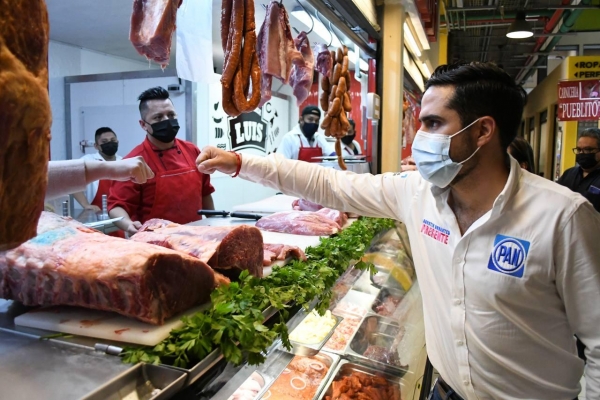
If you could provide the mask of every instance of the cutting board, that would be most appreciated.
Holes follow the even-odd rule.
[[[143,345],[154,346],[166,338],[171,330],[182,326],[181,317],[193,314],[208,307],[209,303],[201,306],[195,307],[167,320],[164,325],[158,326],[146,323],[111,312],[88,309],[78,307],[58,306],[44,307],[35,309],[16,317],[14,321],[15,325],[95,338]]]
[[[284,211],[289,211],[293,210],[292,203],[293,201],[298,199],[297,197],[282,195],[275,195],[259,201],[235,206],[232,207],[232,211],[252,213],[272,213]]]

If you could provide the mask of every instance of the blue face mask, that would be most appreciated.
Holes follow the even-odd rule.
[[[458,163],[451,160],[449,155],[451,139],[463,132],[477,122],[479,118],[461,130],[453,135],[433,134],[419,130],[417,133],[412,145],[412,156],[419,172],[423,178],[437,187],[444,188],[448,186],[454,179],[461,169],[463,164],[473,157],[476,154],[480,147],[470,156],[465,160]]]

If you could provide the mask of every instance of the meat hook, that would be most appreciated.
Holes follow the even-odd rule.
[[[329,29],[332,34],[335,35],[338,40],[343,47],[343,43],[339,37],[335,32],[332,27],[331,21],[329,21]]]
[[[329,48],[331,46],[333,38],[331,31],[328,30],[328,31],[330,34],[330,41],[328,45],[325,47]],[[319,22],[321,22],[321,23],[324,27],[325,25],[321,20],[319,16],[319,13],[316,9],[316,17]]]
[[[311,27],[309,31],[305,33],[308,35],[313,31],[314,27],[314,21],[312,15],[310,14],[299,0],[295,0],[309,17],[311,21]]]

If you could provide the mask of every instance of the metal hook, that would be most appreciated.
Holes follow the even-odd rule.
[[[314,27],[314,21],[312,16],[306,9],[299,0],[295,0],[309,17],[311,21],[311,27],[309,31],[305,33],[307,33],[307,35],[311,33],[313,31]]]
[[[332,27],[331,21],[329,21],[329,29],[332,34],[335,35],[338,40],[343,47],[343,44],[339,37],[335,32]]]
[[[330,47],[332,43],[333,37],[332,33],[328,29],[328,31],[330,34],[330,41],[327,47]],[[316,17],[319,22],[321,22],[322,25],[325,26],[321,20],[319,16],[319,12],[316,10],[315,9],[316,13]]]

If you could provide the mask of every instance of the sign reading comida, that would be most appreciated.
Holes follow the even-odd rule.
[[[600,119],[600,80],[592,80],[568,81],[559,81],[558,90],[558,108],[557,117],[559,121],[587,121]]]

